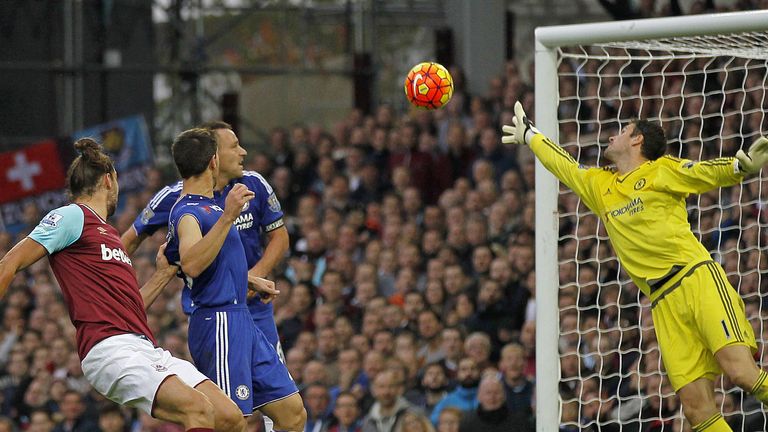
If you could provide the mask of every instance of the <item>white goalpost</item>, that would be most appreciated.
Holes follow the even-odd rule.
[[[537,28],[535,36],[535,124],[584,165],[606,165],[602,152],[609,136],[617,133],[621,125],[636,117],[659,121],[667,133],[671,155],[694,160],[731,156],[768,130],[768,10]],[[537,432],[553,432],[564,426],[573,430],[635,431],[652,424],[674,432],[686,430],[679,404],[665,376],[653,333],[648,302],[622,270],[598,218],[536,161],[536,408]],[[745,300],[747,315],[758,339],[759,357],[768,361],[763,345],[768,339],[768,214],[764,210],[768,202],[768,184],[762,175],[749,178],[743,184],[688,198],[688,212],[693,231],[724,268],[731,283]],[[768,430],[768,421],[759,402],[721,378],[716,383],[719,405],[727,422],[737,431]]]

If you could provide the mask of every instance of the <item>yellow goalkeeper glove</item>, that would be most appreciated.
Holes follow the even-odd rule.
[[[748,174],[753,174],[759,172],[762,167],[768,163],[768,137],[760,137],[751,145],[747,153],[742,150],[738,151],[735,156],[739,163],[739,167],[742,172]]]
[[[514,109],[515,115],[513,119],[513,125],[503,125],[502,130],[505,133],[510,135],[508,136],[502,136],[502,143],[509,144],[518,144],[523,145],[529,143],[531,138],[536,134],[540,133],[528,118],[520,102],[519,101],[515,103]]]

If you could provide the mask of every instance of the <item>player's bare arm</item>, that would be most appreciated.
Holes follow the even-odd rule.
[[[42,245],[31,239],[25,238],[11,249],[0,261],[0,298],[4,297],[8,287],[15,276],[18,272],[26,268],[47,255],[47,251]]]
[[[156,256],[156,271],[152,276],[140,289],[141,294],[145,310],[149,308],[168,283],[173,278],[179,268],[169,264],[164,253],[167,243],[163,243],[160,247]]]
[[[210,231],[204,236],[195,218],[190,215],[186,215],[181,218],[178,228],[179,242],[179,253],[182,271],[189,277],[197,277],[211,264],[218,254],[230,229],[246,203],[256,195],[242,184],[236,184],[226,198],[224,211],[222,215]]]
[[[141,235],[137,235],[136,230],[132,225],[122,234],[121,238],[125,251],[128,255],[132,255],[140,245],[148,236],[146,233]]]
[[[284,256],[289,247],[289,235],[284,225],[266,234],[268,237],[268,242],[262,257],[249,271],[249,288],[248,299],[260,293],[262,303],[269,303],[279,295],[279,291],[274,288],[274,284],[270,287],[262,283],[258,283],[260,279],[266,277]]]
[[[283,258],[289,247],[289,233],[284,225],[267,233],[268,242],[263,255],[259,261],[252,267],[250,272],[259,277],[266,277]]]

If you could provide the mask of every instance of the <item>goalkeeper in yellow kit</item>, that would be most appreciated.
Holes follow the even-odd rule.
[[[695,431],[719,432],[731,430],[716,407],[713,379],[723,372],[734,383],[764,403],[768,403],[768,373],[758,368],[752,356],[757,348],[752,328],[746,318],[742,299],[729,283],[723,270],[693,234],[688,223],[685,198],[689,195],[740,183],[746,174],[757,173],[768,161],[768,138],[760,137],[750,148],[748,154],[740,150],[735,156],[696,162],[666,155],[666,137],[661,126],[644,120],[632,120],[611,138],[604,155],[616,165],[614,169],[583,167],[558,145],[535,129],[518,102],[515,106],[514,125],[503,125],[503,143],[528,145],[544,166],[577,194],[605,225],[612,244],[625,270],[642,292],[650,298],[656,335],[668,376],[682,403],[685,414]]]

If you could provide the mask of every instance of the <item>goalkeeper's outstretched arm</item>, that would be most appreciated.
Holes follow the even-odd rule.
[[[506,136],[502,137],[502,142],[506,144],[528,145],[545,168],[576,193],[592,210],[596,210],[592,179],[596,176],[609,174],[607,172],[596,168],[589,168],[579,164],[571,155],[556,143],[538,131],[527,117],[519,101],[515,105],[515,116],[513,120],[514,125],[504,125],[502,129]]]
[[[740,149],[734,157],[722,157],[700,161],[694,161],[666,156],[667,159],[675,161],[675,165],[670,165],[668,169],[660,170],[655,182],[657,188],[671,192],[686,194],[694,193],[699,194],[721,187],[727,187],[740,183],[746,175],[757,173],[768,161],[768,138],[760,137],[752,144],[747,153]]]

